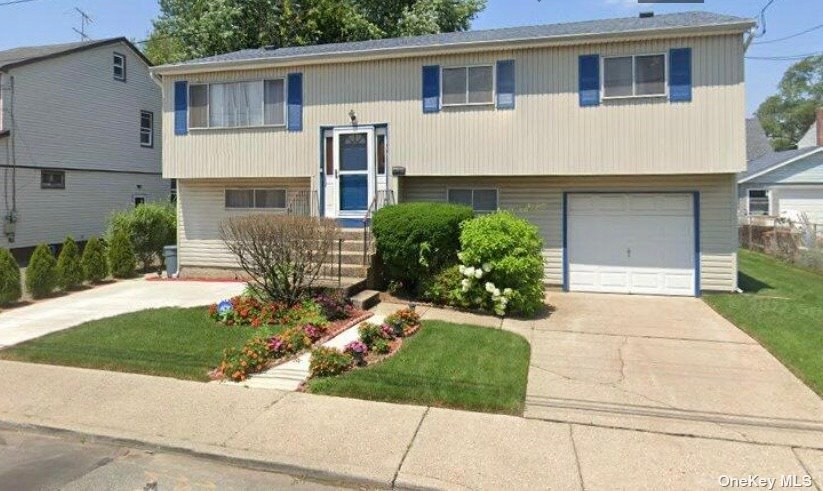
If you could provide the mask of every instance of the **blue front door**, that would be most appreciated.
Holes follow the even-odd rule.
[[[370,145],[372,140],[370,131],[339,132],[337,140],[337,162],[339,194],[338,208],[341,215],[359,216],[365,214],[369,206],[370,185],[369,181],[370,175]]]

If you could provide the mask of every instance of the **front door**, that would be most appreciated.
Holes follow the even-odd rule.
[[[337,192],[335,207],[338,217],[360,218],[365,216],[374,195],[374,150],[374,128],[370,127],[353,127],[334,129],[334,186]]]

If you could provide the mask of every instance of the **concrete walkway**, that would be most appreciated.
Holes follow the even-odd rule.
[[[2,361],[0,365],[0,393],[12,396],[0,397],[0,422],[11,427],[29,425],[50,431],[59,430],[125,444],[195,454],[237,464],[316,478],[336,479],[371,487],[462,489],[716,489],[721,476],[745,477],[751,475],[779,478],[783,475],[814,476],[819,486],[823,481],[823,451],[789,446],[764,445],[668,435],[476,413],[200,383],[138,375]]]
[[[31,305],[0,312],[0,348],[16,344],[54,332],[73,327],[88,321],[146,309],[166,307],[190,307],[206,305],[241,293],[246,285],[242,283],[216,282],[160,281],[147,281],[143,279],[134,279],[110,284],[38,302]]]

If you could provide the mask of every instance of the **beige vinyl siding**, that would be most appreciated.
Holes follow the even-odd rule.
[[[269,213],[282,214],[284,210],[234,210],[225,208],[224,190],[243,188],[268,188],[287,189],[287,204],[296,192],[310,189],[310,181],[306,178],[283,178],[275,179],[181,180],[177,183],[178,194],[178,252],[179,264],[183,267],[190,267],[194,266],[224,268],[236,268],[237,264],[235,259],[227,249],[220,238],[220,223],[228,217],[240,215]]]
[[[408,176],[511,175],[576,175],[725,173],[742,171],[745,166],[743,44],[741,35],[713,36],[509,50],[483,53],[432,56],[297,67],[168,76],[164,77],[164,172],[166,177],[195,178],[290,176],[313,176],[319,165],[319,132],[322,125],[350,125],[349,111],[354,109],[360,124],[388,123],[392,165],[405,166]],[[191,83],[281,78],[291,72],[302,72],[304,89],[304,131],[291,133],[281,128],[203,130],[191,129],[186,136],[174,136],[174,81],[187,80]],[[580,108],[578,101],[578,55],[597,53],[603,56],[667,52],[676,46],[693,48],[693,102],[672,104],[666,98],[643,98],[606,101],[598,107]],[[437,114],[423,114],[421,98],[421,66],[434,64],[443,66],[492,63],[507,59],[516,60],[516,109],[496,110],[493,106],[445,108]]]
[[[401,180],[401,201],[446,201],[448,187],[493,187],[499,190],[499,206],[524,216],[538,226],[544,239],[544,251],[546,283],[553,285],[562,285],[562,192],[584,191],[700,191],[701,290],[733,291],[736,287],[736,256],[737,246],[736,219],[736,183],[734,174],[717,175],[665,176],[595,176],[574,178],[564,177],[456,177],[452,178],[432,177],[409,177]]]
[[[77,241],[86,240],[92,236],[100,236],[105,233],[109,216],[115,211],[134,208],[134,195],[146,196],[146,201],[169,202],[169,182],[158,175],[91,171],[66,171],[66,189],[41,189],[41,173],[40,169],[18,168],[17,172],[17,200],[18,218],[15,241],[10,243],[5,235],[0,235],[0,247],[14,248],[29,247],[42,243],[60,243],[70,234]]]

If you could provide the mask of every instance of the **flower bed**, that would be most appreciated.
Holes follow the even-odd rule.
[[[258,334],[251,338],[240,348],[230,348],[224,351],[223,362],[210,374],[212,379],[229,379],[235,381],[243,381],[251,374],[263,371],[273,366],[293,359],[312,347],[323,343],[334,336],[371,315],[366,312],[356,310],[347,299],[339,295],[322,294],[291,307],[279,302],[265,302],[253,296],[246,295],[224,300],[209,307],[209,315],[217,323],[226,327],[239,326],[250,326],[258,330]]]
[[[361,368],[378,363],[397,352],[401,347],[404,338],[414,335],[420,328],[420,316],[412,309],[402,309],[390,315],[379,325],[368,322],[363,322],[358,329],[360,339],[347,344],[342,351],[332,348],[320,348],[313,350],[310,365],[311,377],[324,377],[336,375],[352,369]]]

